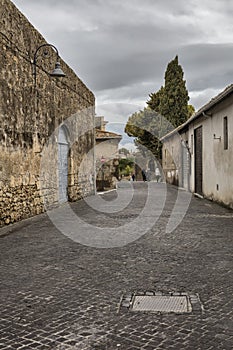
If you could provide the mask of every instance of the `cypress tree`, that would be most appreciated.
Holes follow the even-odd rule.
[[[195,111],[193,106],[188,104],[189,98],[185,80],[183,78],[184,74],[181,66],[178,61],[178,55],[167,65],[167,68],[165,74],[165,85],[161,87],[158,91],[149,95],[149,100],[146,102],[148,106],[144,110],[133,114],[128,120],[125,131],[129,136],[133,136],[137,139],[135,141],[138,146],[142,145],[153,153],[157,158],[161,158],[161,153],[162,145],[160,138],[172,130],[186,121],[192,114]]]
[[[160,107],[162,99],[162,97],[164,92],[164,88],[165,87],[161,86],[160,90],[157,91],[157,92],[149,94],[150,99],[146,102],[150,109],[151,109],[157,112],[158,113],[160,113]]]
[[[169,121],[175,128],[187,120],[189,116],[188,105],[189,98],[185,80],[183,78],[184,73],[182,68],[178,61],[178,56],[176,56],[167,66],[165,74],[165,84],[160,102],[159,111],[163,117]]]

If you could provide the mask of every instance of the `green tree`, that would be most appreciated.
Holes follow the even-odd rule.
[[[151,109],[157,112],[158,113],[160,113],[160,108],[163,95],[164,89],[164,88],[165,87],[161,86],[160,90],[159,90],[155,93],[153,93],[149,94],[150,99],[146,102],[150,109]]]
[[[119,153],[124,154],[126,156],[130,154],[129,150],[123,147],[119,149]]]
[[[188,118],[189,118],[195,113],[195,109],[194,106],[189,104],[188,107]]]
[[[119,162],[119,166],[118,166],[120,173],[120,175],[123,175],[128,176],[132,171],[133,173],[134,165],[134,160],[130,158],[125,158],[127,159],[120,159]]]
[[[160,138],[172,130],[186,121],[193,113],[195,111],[193,106],[188,104],[189,98],[183,77],[184,73],[182,68],[178,61],[178,56],[176,56],[167,66],[165,74],[165,85],[161,87],[158,91],[149,95],[149,99],[147,102],[148,107],[142,111],[132,114],[129,118],[124,131],[130,136],[134,136],[136,145],[145,153],[146,149],[151,151],[156,157],[161,159],[161,152],[162,146]]]
[[[125,128],[125,132],[130,136],[135,136],[135,143],[140,150],[141,150],[144,155],[148,150],[153,153],[156,157],[161,158],[161,145],[159,140],[161,128],[161,119],[160,115],[156,112],[149,108],[143,108],[145,109],[131,115],[129,118]]]
[[[178,61],[178,56],[176,56],[167,66],[165,74],[165,83],[162,96],[160,102],[159,111],[165,119],[166,119],[175,127],[179,126],[187,120],[189,116],[188,105],[189,98],[185,80],[183,78],[184,73],[182,68]]]

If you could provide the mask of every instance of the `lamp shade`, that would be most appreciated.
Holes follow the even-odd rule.
[[[64,77],[66,76],[64,72],[62,70],[60,66],[60,62],[56,62],[54,70],[50,73],[50,76],[55,77]]]

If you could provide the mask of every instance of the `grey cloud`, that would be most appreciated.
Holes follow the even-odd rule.
[[[233,44],[197,44],[184,47],[182,47],[180,51],[182,59],[183,67],[187,74],[186,75],[189,90],[193,90],[198,91],[209,88],[218,89],[222,87],[231,83],[233,78],[233,68],[232,64],[233,52]]]
[[[200,92],[209,89],[222,89],[232,81],[233,71],[232,67],[233,48],[230,44],[233,25],[231,17],[233,12],[233,2],[226,0],[192,0],[188,1],[184,0],[133,0],[129,1],[119,0],[48,0],[33,1],[29,0],[13,0],[30,19],[42,33],[46,39],[57,46],[62,57],[75,71],[78,75],[96,95],[98,100],[117,101],[146,101],[149,93],[157,90],[164,82],[164,75],[167,64],[177,53],[184,71],[189,91],[200,91],[194,99],[196,105],[204,97]]]
[[[194,105],[196,107],[196,111],[208,102],[222,90],[220,89],[214,89],[210,88],[212,89],[208,89],[196,92],[192,92],[191,94],[191,98],[190,103]]]

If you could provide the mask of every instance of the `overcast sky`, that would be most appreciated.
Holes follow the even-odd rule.
[[[54,44],[58,49],[61,56],[92,91],[96,95],[97,114],[105,114],[107,120],[123,123],[131,113],[144,106],[149,94],[158,90],[164,83],[164,74],[168,63],[178,54],[180,63],[183,68],[191,102],[196,110],[222,90],[233,81],[233,0],[94,0],[13,0],[13,2],[45,38],[48,42]]]

